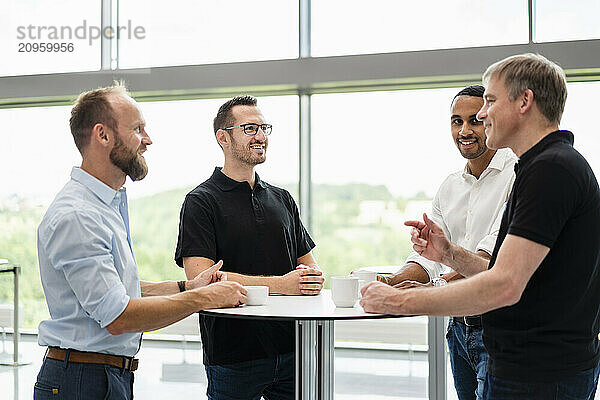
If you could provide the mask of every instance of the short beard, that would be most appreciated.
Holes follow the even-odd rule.
[[[460,144],[456,140],[456,144],[460,153],[463,158],[468,159],[475,159],[479,157],[485,153],[488,149],[487,144],[486,146],[485,140],[483,144],[484,145],[480,145],[477,152],[473,153],[466,153],[465,155],[461,149]],[[479,144],[479,140],[477,140],[478,145]]]
[[[110,153],[110,159],[114,165],[121,169],[122,171],[134,181],[142,180],[148,174],[148,168],[145,160],[139,153],[130,150],[126,147],[120,137],[116,136],[116,140],[115,145]]]
[[[257,157],[256,155],[252,153],[250,149],[242,147],[233,137],[231,134],[230,136],[232,143],[232,156],[236,158],[240,161],[250,166],[255,166],[264,163],[266,160],[266,148],[264,154],[262,158]]]

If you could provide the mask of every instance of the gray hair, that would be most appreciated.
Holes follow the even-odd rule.
[[[506,58],[495,63],[488,67],[482,78],[483,82],[487,86],[491,78],[503,78],[505,87],[508,91],[510,100],[514,100],[529,88],[534,94],[534,98],[540,112],[551,124],[560,122],[563,113],[567,95],[566,79],[565,74],[561,67],[539,54],[527,53]]]

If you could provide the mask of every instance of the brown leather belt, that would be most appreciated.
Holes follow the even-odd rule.
[[[135,371],[138,367],[138,359],[106,354],[90,352],[85,352],[74,350],[70,350],[69,353],[68,361],[82,363],[99,364],[103,364],[125,369],[129,371]],[[67,350],[54,347],[49,347],[45,357],[57,360],[65,361]]]

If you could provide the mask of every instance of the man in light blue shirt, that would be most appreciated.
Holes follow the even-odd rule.
[[[40,323],[38,342],[48,349],[34,389],[34,399],[42,399],[59,394],[68,399],[132,399],[133,372],[137,367],[137,360],[133,359],[141,344],[141,332],[162,328],[202,309],[240,305],[246,301],[245,290],[238,283],[223,281],[224,275],[220,270],[221,261],[190,281],[150,283],[139,280],[129,227],[127,196],[123,186],[127,175],[134,181],[143,179],[148,171],[143,154],[152,142],[145,130],[145,122],[137,105],[122,86],[118,85],[81,94],[71,112],[70,124],[75,143],[82,156],[82,167],[72,169],[71,179],[59,193],[49,208],[38,229],[38,254],[41,279],[51,318]]]

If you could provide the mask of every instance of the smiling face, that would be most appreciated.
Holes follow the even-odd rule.
[[[237,127],[226,131],[231,138],[230,157],[242,163],[253,167],[266,161],[266,153],[268,146],[268,140],[261,128],[256,135],[246,135],[241,127]],[[253,106],[238,105],[230,109],[235,122],[231,126],[236,126],[249,123],[264,124],[265,122],[263,115],[257,107]]]
[[[514,145],[514,141],[519,130],[519,103],[518,99],[512,100],[509,97],[509,92],[505,86],[503,78],[494,76],[490,78],[484,96],[484,104],[481,110],[477,113],[477,118],[483,122],[484,127],[487,138],[487,146],[493,149],[497,149]]]
[[[117,119],[118,132],[115,132],[115,143],[110,153],[110,159],[113,164],[119,168],[134,181],[142,180],[148,173],[148,168],[145,159],[142,154],[147,150],[147,146],[153,143],[145,130],[145,122],[141,113],[135,102],[131,98],[122,97],[112,102],[112,106],[115,112]]]
[[[463,95],[456,98],[452,105],[451,120],[451,130],[453,139],[462,156],[467,159],[474,159],[479,157],[485,153],[487,149],[486,140],[483,124],[481,121],[477,120],[476,115],[483,105],[483,99],[479,97]]]

